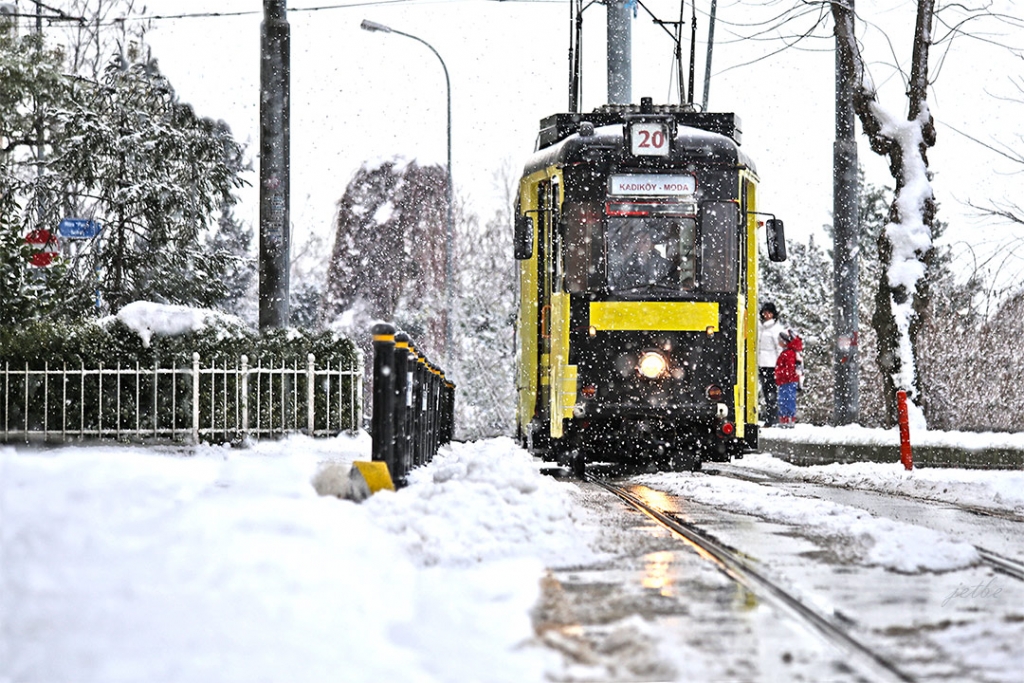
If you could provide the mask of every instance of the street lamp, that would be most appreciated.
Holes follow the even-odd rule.
[[[447,93],[447,218],[445,248],[445,284],[446,308],[444,338],[444,351],[446,370],[450,371],[452,331],[453,272],[453,258],[452,254],[454,238],[452,187],[451,132],[451,89],[448,71],[444,61],[436,50],[427,42],[413,35],[400,31],[379,23],[364,19],[361,24],[361,29],[372,32],[393,33],[410,38],[426,46],[440,61],[445,76]]]

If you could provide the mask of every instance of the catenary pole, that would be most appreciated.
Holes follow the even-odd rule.
[[[609,104],[631,104],[631,18],[627,0],[608,0],[606,4],[607,12],[607,91]]]
[[[708,110],[709,91],[710,86],[715,25],[716,21],[717,5],[717,0],[712,0],[710,10],[708,34],[707,49],[703,90],[702,108],[703,112]]]
[[[261,29],[260,168],[260,249],[259,278],[259,326],[261,330],[283,328],[289,325],[290,205],[290,127],[289,96],[290,74],[290,31],[285,0],[264,0],[264,18]]]
[[[835,96],[835,130],[833,178],[834,184],[833,210],[834,224],[833,266],[834,302],[834,423],[840,425],[854,423],[859,419],[858,299],[859,259],[859,188],[857,147],[855,137],[853,101],[853,65],[844,61],[839,50],[837,34],[835,57],[836,91]],[[848,0],[852,11],[854,0]]]

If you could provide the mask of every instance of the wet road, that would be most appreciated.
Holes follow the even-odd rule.
[[[630,510],[604,492],[584,483],[578,493],[579,503],[601,519],[606,532],[602,542],[610,559],[595,567],[554,567],[544,592],[552,615],[546,640],[567,654],[561,680],[596,681],[657,680],[760,681],[792,680],[827,681],[865,680],[847,668],[841,653],[785,614],[780,614],[724,575],[717,566],[647,517]],[[1019,681],[1024,665],[1024,584],[980,564],[955,571],[902,573],[858,562],[840,538],[817,535],[814,530],[696,502],[652,489],[634,489],[663,510],[674,512],[754,560],[759,568],[824,613],[836,615],[861,640],[919,680],[954,681]],[[951,506],[796,482],[773,482],[764,486],[782,488],[796,496],[819,498],[863,510],[877,517],[923,526],[1016,558],[1024,551],[1024,524],[968,513]],[[693,479],[689,485],[714,486],[714,477],[702,474],[665,475]]]

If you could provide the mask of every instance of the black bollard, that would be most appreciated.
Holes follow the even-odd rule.
[[[442,445],[450,444],[454,436],[454,413],[455,391],[455,384],[446,380],[444,385],[443,418],[444,429],[443,430],[443,440]]]
[[[420,438],[424,431],[420,428],[421,422],[420,406],[423,401],[423,355],[417,354],[415,363],[410,369],[410,373],[413,383],[413,404],[409,411],[409,446],[413,456],[413,466],[418,467],[423,464],[423,445]]]
[[[394,436],[395,370],[394,365],[395,327],[387,323],[378,323],[371,328],[374,355],[372,420],[371,425],[372,447],[372,460],[386,462],[390,475],[395,473],[394,456]]]
[[[403,486],[406,482],[406,475],[412,466],[407,429],[407,414],[410,402],[409,366],[410,350],[410,343],[409,336],[403,332],[399,332],[395,337],[394,367],[395,371],[394,390],[395,394],[394,409],[394,438],[395,448],[394,453],[396,486]]]

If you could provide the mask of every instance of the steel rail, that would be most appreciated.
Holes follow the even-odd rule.
[[[891,680],[908,682],[916,680],[879,654],[860,642],[827,616],[808,606],[783,588],[766,577],[737,554],[696,527],[670,514],[652,507],[628,491],[588,474],[584,479],[600,486],[686,540],[712,558],[726,575],[755,594],[813,627],[825,640],[856,659],[862,672],[872,681]]]
[[[1002,556],[980,547],[975,547],[982,560],[996,571],[1007,575],[1018,580],[1024,581],[1024,563]]]

